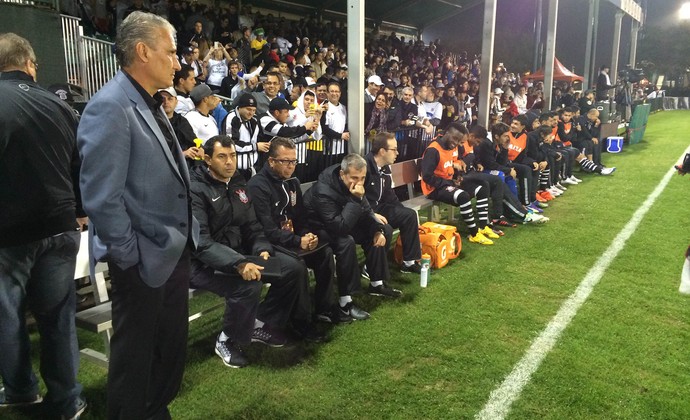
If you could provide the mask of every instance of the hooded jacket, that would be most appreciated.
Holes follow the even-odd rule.
[[[370,151],[365,157],[367,164],[367,172],[365,184],[366,197],[372,209],[376,212],[384,204],[398,204],[399,200],[392,188],[392,178],[390,165],[386,165],[379,170],[373,155]]]
[[[225,272],[233,272],[238,264],[247,261],[244,255],[258,255],[265,250],[273,254],[273,248],[264,235],[262,226],[257,219],[252,203],[247,192],[247,185],[242,175],[236,172],[227,184],[212,177],[206,165],[195,167],[190,174],[191,181],[192,210],[200,225],[200,240],[193,257],[206,266]]]
[[[304,194],[304,201],[309,219],[314,227],[324,229],[331,235],[336,237],[350,234],[357,228],[364,229],[373,236],[378,231],[383,232],[383,226],[376,217],[365,195],[360,199],[353,196],[340,178],[340,164],[336,164],[325,169],[319,176],[318,181]]]

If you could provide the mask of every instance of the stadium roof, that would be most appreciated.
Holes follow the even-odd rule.
[[[368,0],[365,5],[365,18],[374,22],[396,25],[410,29],[422,30],[427,27],[463,12],[475,6],[483,4],[483,0]],[[308,16],[318,11],[327,17],[337,15],[346,16],[347,10],[347,0],[249,0],[253,6],[277,11]]]

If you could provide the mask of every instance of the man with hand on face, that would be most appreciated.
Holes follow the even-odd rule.
[[[306,328],[311,324],[309,311],[302,312],[295,302],[303,302],[306,289],[306,269],[297,260],[274,250],[264,235],[262,226],[257,219],[252,202],[249,197],[245,180],[236,170],[236,150],[231,137],[222,135],[211,138],[204,146],[206,167],[196,167],[192,172],[192,209],[200,224],[200,236],[199,245],[192,258],[191,287],[208,290],[226,298],[226,308],[222,330],[215,343],[215,351],[226,366],[239,368],[249,364],[243,350],[251,341],[274,347],[283,347],[287,341],[283,332],[292,317],[294,329]],[[262,285],[259,280],[271,284],[263,302],[259,304]]]
[[[297,163],[296,146],[292,140],[276,136],[271,142],[268,160],[261,171],[248,182],[249,193],[254,205],[259,220],[269,241],[275,246],[287,249],[294,257],[304,261],[308,267],[313,268],[316,281],[315,294],[315,312],[318,318],[330,318],[334,312],[333,277],[333,251],[327,245],[320,247],[319,236],[310,230],[301,192],[300,181],[293,176]],[[308,292],[303,296],[308,299]]]
[[[193,129],[188,120],[181,115],[174,111],[178,103],[178,99],[174,88],[170,88],[158,90],[163,100],[163,109],[177,137],[188,165],[201,164],[203,161],[203,149],[194,143],[196,136]]]
[[[390,277],[387,259],[387,254],[393,230],[389,225],[381,223],[371,208],[365,195],[364,183],[366,178],[367,163],[360,155],[350,154],[343,159],[342,163],[328,167],[321,173],[317,182],[305,194],[304,200],[311,223],[317,231],[319,238],[329,243],[336,256],[337,263],[336,270],[338,282],[339,302],[339,314],[341,318],[349,317],[356,320],[362,320],[370,318],[370,314],[353,304],[352,295],[360,290],[360,275],[355,248],[356,244],[361,245],[366,256],[367,275],[370,279],[369,294],[382,296],[397,297],[403,295],[400,290],[388,287],[385,283]]]

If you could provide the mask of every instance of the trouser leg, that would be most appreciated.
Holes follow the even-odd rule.
[[[356,244],[354,239],[351,235],[346,235],[335,237],[330,236],[323,230],[318,233],[319,238],[323,238],[329,242],[335,256],[336,262],[336,271],[338,291],[338,296],[347,296],[355,294],[361,290],[360,273],[356,255]]]
[[[534,176],[532,167],[521,164],[513,164],[517,174],[517,179],[519,187],[519,197],[521,202],[526,205],[536,200],[536,194],[534,182],[536,178]]]
[[[488,185],[488,189],[490,196],[490,216],[492,219],[499,218],[503,213],[502,201],[503,195],[503,180],[498,176],[487,173],[477,172],[469,172],[463,179],[475,179],[483,181]]]
[[[330,247],[324,247],[320,251],[308,255],[304,257],[307,266],[314,271],[315,281],[314,304],[316,313],[321,313],[326,312],[335,304],[334,293],[334,269],[333,252]]]
[[[261,320],[279,328],[284,328],[291,317],[298,319],[310,319],[310,306],[306,284],[306,273],[304,263],[282,253],[278,252],[270,258],[278,259],[281,268],[279,277],[262,275],[261,281],[271,284],[264,300],[260,305],[258,317]]]
[[[387,258],[388,251],[392,236],[392,229],[390,225],[382,225],[383,232],[386,242],[384,246],[373,246],[373,235],[363,229],[356,229],[352,232],[354,240],[363,248],[366,259],[366,265],[371,281],[389,281],[390,275]]]
[[[421,259],[421,247],[419,237],[419,231],[417,215],[415,211],[405,207],[400,204],[394,205],[384,205],[379,209],[379,213],[386,217],[389,225],[400,230],[400,234],[402,242],[403,256],[403,261],[411,261]]]

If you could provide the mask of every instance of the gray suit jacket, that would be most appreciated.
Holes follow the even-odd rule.
[[[115,264],[123,270],[136,265],[144,282],[151,287],[161,286],[169,278],[181,255],[188,240],[190,213],[189,200],[189,173],[178,143],[176,157],[171,151],[149,107],[125,74],[121,71],[88,102],[78,127],[77,140],[82,162],[80,177],[84,209],[89,217],[92,230],[91,254],[94,259]],[[198,242],[199,228],[197,220],[192,216],[192,239],[195,246]]]

